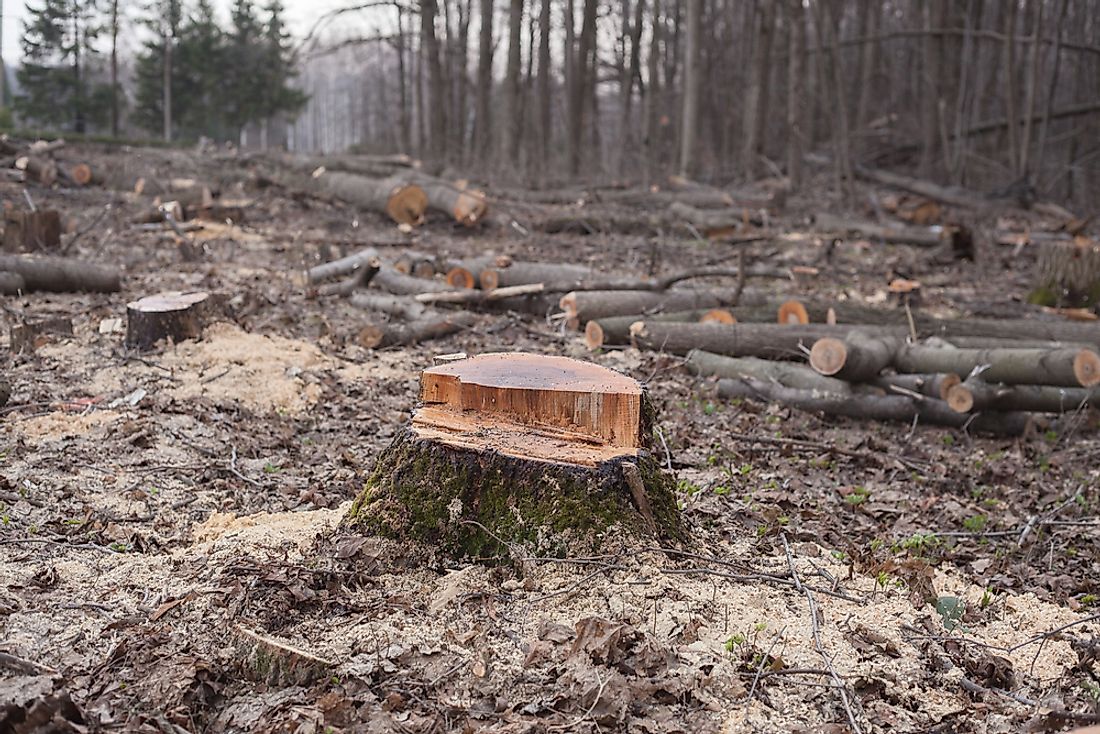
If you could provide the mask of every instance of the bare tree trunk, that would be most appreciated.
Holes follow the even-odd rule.
[[[467,123],[467,105],[469,81],[468,75],[469,57],[469,28],[472,11],[472,0],[458,0],[458,31],[455,79],[456,85],[455,102],[452,114],[452,132],[455,143],[455,149],[462,152],[463,158],[467,149],[466,143]]]
[[[539,139],[536,145],[538,153],[537,158],[540,163],[539,170],[544,172],[549,161],[550,142],[552,130],[551,95],[551,59],[550,42],[551,0],[542,0],[539,22],[539,52],[537,80],[538,96]]]
[[[113,137],[119,137],[120,115],[118,68],[117,41],[119,28],[119,0],[112,0],[110,13],[111,41],[110,69],[111,87],[111,133]],[[3,80],[0,80],[0,105],[3,105]]]
[[[436,35],[435,22],[437,11],[437,0],[421,0],[421,31],[424,61],[428,68],[428,88],[429,136],[427,148],[430,159],[438,159],[445,154],[446,120],[446,111],[443,76],[438,39]]]
[[[921,78],[922,116],[921,128],[922,142],[919,168],[921,177],[929,179],[933,177],[933,170],[938,160],[940,84],[940,77],[942,65],[943,43],[941,36],[932,32],[935,21],[942,15],[939,11],[943,0],[931,0],[922,7],[925,34],[922,40]]]
[[[844,78],[839,51],[838,35],[839,31],[839,14],[842,9],[839,0],[822,0],[814,6],[818,9],[815,27],[817,28],[819,45],[824,49],[823,59],[827,90],[831,86],[833,101],[831,105],[834,117],[835,126],[832,132],[833,136],[836,173],[839,187],[849,199],[854,195],[853,186],[854,178],[851,160],[849,131],[847,115],[847,104],[844,98],[845,91]]]
[[[582,27],[572,74],[569,110],[569,135],[570,153],[569,168],[571,173],[575,175],[580,173],[584,141],[586,115],[589,99],[588,92],[590,88],[589,73],[589,62],[595,47],[598,0],[585,0]],[[594,77],[596,69],[592,69],[593,80],[592,87],[594,87]]]
[[[524,5],[524,0],[511,0],[510,4],[509,21],[508,52],[505,82],[505,119],[504,152],[506,160],[513,165],[517,163],[522,130],[521,86],[522,44],[522,36]]]
[[[646,162],[646,175],[647,183],[652,180],[657,161],[659,148],[658,144],[661,90],[659,74],[661,31],[660,0],[653,0],[653,9],[651,15],[651,36],[647,62],[648,89],[643,92],[645,101],[645,115],[644,146]]]
[[[770,58],[775,19],[774,3],[764,1],[756,15],[756,35],[751,68],[749,86],[744,107],[743,128],[743,146],[741,152],[741,170],[748,179],[755,179],[763,147],[768,105],[768,95],[764,93],[768,86],[771,67]]]
[[[1055,41],[1053,49],[1053,67],[1041,124],[1040,128],[1038,148],[1035,165],[1036,174],[1040,176],[1044,160],[1050,120],[1053,113],[1055,94],[1059,80],[1063,26],[1069,0],[1062,0],[1057,16],[1055,27]]]
[[[804,141],[803,134],[803,102],[805,86],[802,65],[805,42],[805,16],[802,0],[788,0],[787,6],[789,15],[787,99],[787,169],[791,191],[800,189],[802,181]]]
[[[171,141],[172,135],[172,35],[166,31],[164,35],[163,68],[163,88],[162,92],[163,134],[164,140]]]
[[[1019,173],[1021,160],[1018,125],[1019,120],[1017,80],[1016,75],[1016,42],[1015,37],[1018,12],[1017,2],[1008,2],[1006,10],[1006,16],[1004,72],[1006,76],[1006,96],[1005,101],[1006,115],[1008,122],[1008,143],[1010,167],[1014,172]]]
[[[493,0],[480,0],[479,9],[479,20],[480,24],[475,117],[475,150],[480,159],[484,157],[488,150],[491,137],[492,124],[490,103],[491,99],[492,85],[493,38],[492,29],[494,7]]]
[[[699,73],[701,50],[701,30],[702,0],[687,0],[686,39],[684,55],[684,76],[679,171],[682,176],[688,177],[693,171],[693,159],[698,125],[699,91]]]
[[[1038,42],[1042,35],[1043,27],[1043,16],[1044,2],[1037,2],[1034,9],[1035,15],[1034,25],[1032,30],[1035,41],[1031,44],[1030,68],[1025,95],[1025,111],[1023,135],[1020,143],[1019,176],[1030,176],[1030,155],[1032,134],[1038,90],[1039,76],[1042,58],[1041,44]]]

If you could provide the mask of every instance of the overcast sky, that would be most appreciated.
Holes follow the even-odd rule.
[[[20,39],[27,14],[25,0],[0,0],[3,10],[3,31],[2,36],[4,61],[8,64],[18,63],[21,55]],[[316,18],[329,9],[354,4],[352,0],[283,0],[287,13],[287,19],[292,32],[299,36],[304,35],[312,25]],[[228,22],[231,0],[213,0],[218,13],[219,21]],[[138,0],[120,0],[131,16],[137,17],[139,4]],[[30,0],[34,6],[40,4],[42,0]],[[255,3],[258,7],[264,5],[263,0],[259,0]],[[137,42],[131,41],[126,46],[133,47]],[[363,23],[349,19],[348,23]],[[106,49],[106,45],[101,44],[101,48]]]

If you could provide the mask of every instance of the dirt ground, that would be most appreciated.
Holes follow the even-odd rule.
[[[462,256],[488,252],[589,264],[608,273],[638,275],[732,261],[734,246],[673,237],[527,234],[505,226],[467,232],[437,219],[408,236],[371,214],[249,183],[249,168],[229,159],[201,160],[131,150],[126,165],[219,180],[224,197],[251,201],[244,224],[210,226],[191,235],[200,257],[185,262],[170,233],[139,231],[127,224],[150,200],[103,188],[31,190],[37,204],[56,206],[75,221],[66,254],[123,267],[124,292],[107,295],[33,294],[4,302],[5,325],[52,316],[72,317],[74,336],[47,338],[32,355],[10,355],[3,373],[13,386],[0,429],[0,716],[11,731],[278,732],[1053,732],[1100,720],[1100,508],[1100,443],[1094,410],[1075,413],[1023,439],[985,439],[946,429],[828,419],[752,402],[722,403],[710,382],[688,376],[675,357],[625,349],[592,354],[556,321],[512,313],[485,314],[472,331],[417,347],[370,351],[355,342],[368,316],[339,299],[307,299],[303,268],[371,243]],[[694,542],[689,551],[527,561],[498,567],[415,561],[404,547],[346,533],[339,520],[377,458],[414,407],[418,374],[438,353],[519,350],[591,359],[645,381],[660,411],[660,425]],[[882,304],[891,274],[918,278],[931,313],[1022,314],[1032,255],[980,241],[976,262],[944,261],[918,249],[850,241],[837,244],[831,263],[809,287],[814,295]],[[233,318],[210,328],[202,339],[142,354],[128,351],[116,323],[129,300],[158,291],[192,289],[224,294]],[[754,246],[752,261],[777,266],[814,262],[826,242],[780,237]],[[250,632],[293,647],[304,662],[300,674],[267,675],[255,665]],[[771,228],[797,233],[811,208],[839,208],[824,177]],[[5,200],[21,201],[21,187],[2,183]],[[792,284],[772,281],[760,285],[787,294]],[[523,206],[504,207],[522,221]]]

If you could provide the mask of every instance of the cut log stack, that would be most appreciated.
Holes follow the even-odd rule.
[[[909,316],[904,311],[840,305],[824,310],[821,304],[763,302],[762,306],[731,306],[729,313],[736,323],[698,323],[701,309],[591,319],[585,329],[585,342],[591,349],[630,342],[636,348],[686,356],[686,367],[698,375],[721,377],[720,395],[731,398],[755,397],[810,411],[877,420],[913,421],[1002,435],[1020,433],[1041,414],[1060,414],[1082,409],[1100,399],[1100,324],[1034,320],[936,319],[920,315]],[[840,323],[803,323],[789,314],[823,315],[823,311]],[[929,338],[914,341],[912,329]],[[838,314],[857,319],[847,324]]]
[[[62,156],[67,151],[64,139],[28,141],[20,141],[3,134],[0,138],[0,152],[7,160],[6,178],[12,181],[46,187],[50,187],[56,184],[77,187],[93,184],[100,180],[94,165],[87,160],[73,160]]]

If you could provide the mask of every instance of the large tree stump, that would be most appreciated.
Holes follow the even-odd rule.
[[[345,521],[350,527],[439,550],[450,557],[492,560],[508,557],[516,546],[537,553],[586,553],[602,547],[622,549],[632,542],[681,541],[684,537],[671,478],[663,472],[649,448],[651,416],[648,400],[639,382],[600,366],[567,358],[501,352],[465,359],[427,369],[421,377],[421,404],[408,425],[383,454]]]
[[[204,292],[183,293],[175,292],[166,292],[141,299],[127,304],[128,321],[126,339],[127,346],[139,349],[150,349],[159,341],[168,339],[175,343],[200,336],[209,316],[210,296]]]
[[[31,212],[12,211],[6,212],[3,239],[3,249],[12,252],[20,252],[55,249],[60,245],[61,221],[59,211],[51,209],[45,209]]]
[[[1036,285],[1029,298],[1032,303],[1049,306],[1070,307],[1089,307],[1100,303],[1100,243],[1080,237],[1072,241],[1048,241],[1035,243],[1039,250],[1038,255]]]

